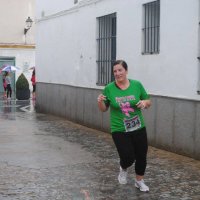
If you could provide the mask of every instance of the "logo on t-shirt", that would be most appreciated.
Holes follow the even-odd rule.
[[[120,104],[121,110],[126,116],[130,117],[129,111],[130,112],[134,112],[134,110],[132,107],[131,109],[130,102],[124,102],[126,103],[122,103]]]
[[[130,102],[131,100],[135,100],[135,97],[132,95],[128,96],[120,97],[116,97],[115,99],[116,101],[119,105],[123,114],[124,114],[128,117],[130,117],[129,111],[130,112],[134,112],[134,110],[135,109],[131,108]]]
[[[116,102],[120,104],[120,103],[124,102],[123,103],[128,101],[135,100],[135,96],[133,95],[129,95],[131,96],[117,97],[115,98]]]

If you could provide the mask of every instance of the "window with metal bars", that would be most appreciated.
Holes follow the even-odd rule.
[[[97,18],[98,27],[97,36],[97,85],[105,85],[110,82],[114,80],[112,69],[113,62],[115,61],[116,57],[116,12],[112,14],[108,15]]]
[[[159,0],[148,3],[144,4],[143,5],[143,30],[142,28],[143,36],[143,48],[142,53],[145,54],[154,54],[159,53],[160,47],[160,2]]]

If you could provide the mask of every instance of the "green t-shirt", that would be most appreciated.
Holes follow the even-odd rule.
[[[115,82],[113,82],[109,84],[104,88],[103,93],[106,97],[106,99],[105,104],[110,107],[110,113],[111,131],[112,133],[117,132],[127,132],[134,131],[141,128],[145,127],[144,119],[140,108],[139,110],[136,105],[140,100],[144,100],[149,99],[149,96],[140,82],[136,80],[129,80],[130,84],[128,88],[124,90],[122,90],[118,87],[117,86]]]

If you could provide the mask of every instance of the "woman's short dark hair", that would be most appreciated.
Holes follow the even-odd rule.
[[[122,65],[123,68],[127,71],[128,70],[128,66],[126,62],[123,60],[117,60],[113,63],[113,67],[118,64]]]

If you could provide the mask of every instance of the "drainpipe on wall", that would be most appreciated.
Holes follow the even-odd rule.
[[[200,96],[200,0],[199,2],[199,17],[198,32],[198,58],[197,56],[198,62],[198,81],[197,90],[197,94],[199,94]]]

